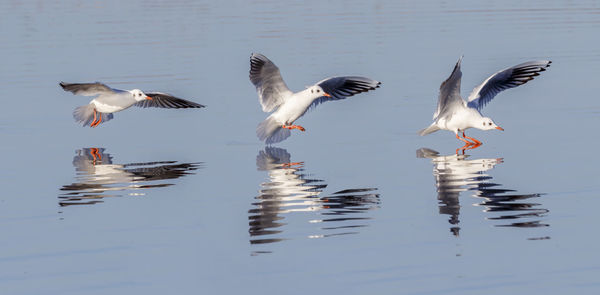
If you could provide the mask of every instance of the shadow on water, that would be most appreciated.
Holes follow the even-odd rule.
[[[249,231],[251,244],[266,244],[283,241],[298,235],[310,238],[320,238],[352,234],[357,234],[359,229],[368,226],[366,221],[372,218],[366,214],[371,210],[379,208],[380,200],[379,194],[375,193],[376,188],[345,189],[326,196],[320,196],[327,185],[323,180],[315,179],[304,171],[304,162],[291,162],[291,156],[285,149],[270,147],[266,147],[264,151],[260,151],[256,160],[257,170],[268,172],[269,181],[261,184],[260,193],[249,212]],[[283,221],[287,218],[295,222],[299,219],[303,221],[293,228]],[[307,228],[307,224],[319,224],[317,231],[311,226]],[[251,254],[270,253],[270,251],[255,251]],[[297,234],[290,234],[289,231],[309,231]],[[284,225],[287,230],[284,234]]]
[[[470,155],[453,155],[442,156],[436,151],[426,148],[422,148],[417,151],[417,157],[431,159],[434,166],[433,171],[437,187],[440,214],[450,215],[449,222],[453,226],[449,229],[455,236],[459,235],[460,228],[459,223],[460,207],[459,196],[462,191],[474,191],[473,196],[478,198],[479,202],[473,205],[485,207],[484,212],[499,214],[486,218],[489,220],[500,221],[504,223],[494,225],[500,227],[519,227],[523,228],[544,227],[549,225],[541,222],[541,218],[550,211],[538,207],[542,204],[526,202],[525,200],[531,201],[532,199],[541,197],[541,193],[527,194],[514,194],[515,190],[500,188],[501,184],[492,182],[492,177],[484,173],[503,162],[503,158],[477,159],[466,160]],[[547,239],[547,237],[530,239]]]
[[[111,155],[105,152],[105,148],[85,148],[77,150],[72,162],[76,172],[76,182],[63,186],[60,190],[64,192],[59,195],[59,206],[82,205],[91,205],[103,202],[103,198],[127,195],[134,196],[145,195],[140,190],[170,186],[175,184],[159,181],[164,180],[176,179],[186,175],[194,174],[197,169],[201,168],[201,163],[178,163],[174,161],[166,161],[122,164],[115,164]]]

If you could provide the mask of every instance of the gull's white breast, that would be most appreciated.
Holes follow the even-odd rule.
[[[458,131],[463,131],[469,128],[475,127],[475,123],[482,117],[480,113],[476,110],[469,108],[464,107],[458,110],[448,119],[444,120],[443,125],[447,130]]]
[[[90,103],[95,105],[97,111],[104,113],[112,113],[120,111],[125,109],[129,107],[135,103],[135,101],[127,91],[123,93],[119,93],[111,95],[106,95],[100,96],[94,99]]]
[[[284,104],[280,106],[275,115],[279,120],[287,124],[291,124],[306,112],[306,111],[313,101],[315,99],[307,93],[307,90],[292,94],[293,95],[288,98]]]

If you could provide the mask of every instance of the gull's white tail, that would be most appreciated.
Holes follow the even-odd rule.
[[[277,143],[282,141],[289,137],[291,134],[290,130],[282,128],[282,124],[276,121],[273,117],[269,116],[269,117],[259,124],[257,128],[256,133],[258,137],[261,141],[265,141],[265,143],[270,144]]]
[[[88,105],[77,107],[73,112],[73,116],[76,122],[81,124],[84,126],[89,126],[94,120],[94,104],[88,104]],[[112,113],[103,113],[97,112],[97,116],[102,116],[101,124],[114,118]]]
[[[440,129],[435,123],[424,129],[420,130],[418,134],[421,136],[423,136],[434,132],[440,130]]]

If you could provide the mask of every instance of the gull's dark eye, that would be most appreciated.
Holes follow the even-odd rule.
[[[487,124],[491,126],[493,124],[491,122]]]
[[[483,126],[485,126],[485,122],[483,122]]]
[[[314,93],[314,91],[315,90],[311,89],[311,93]]]
[[[319,88],[318,90],[317,88],[317,92],[320,92]]]

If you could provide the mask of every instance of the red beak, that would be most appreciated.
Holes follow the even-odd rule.
[[[323,96],[330,97],[332,97],[330,94],[323,92]]]
[[[146,96],[147,101],[148,100],[152,100],[152,98],[148,96]]]
[[[504,131],[504,129],[498,126],[495,128],[502,131]]]

